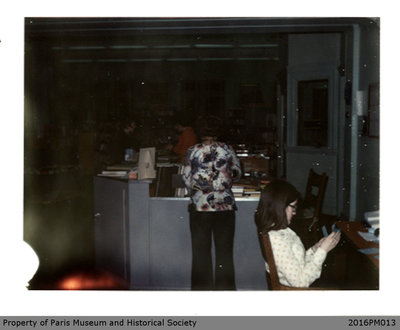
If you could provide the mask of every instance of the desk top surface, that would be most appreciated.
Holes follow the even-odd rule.
[[[368,231],[362,223],[358,221],[337,221],[336,225],[347,238],[359,249],[378,248],[378,253],[366,254],[369,259],[379,268],[379,247],[379,243],[371,241],[366,241],[359,235],[358,231],[364,232]]]

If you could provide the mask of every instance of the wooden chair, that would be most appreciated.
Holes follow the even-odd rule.
[[[321,214],[324,198],[328,177],[326,173],[318,174],[312,169],[310,169],[307,182],[304,198],[296,218],[291,226],[294,231],[298,234],[306,248],[306,249],[315,243],[321,236],[319,231]]]
[[[326,188],[328,177],[326,173],[318,174],[312,169],[310,169],[304,198],[304,203],[306,207],[313,210],[310,216],[312,219],[311,228],[312,224],[318,221],[320,217]]]
[[[302,291],[309,290],[313,291],[326,290],[338,290],[338,288],[331,287],[327,288],[321,287],[292,287],[284,285],[280,283],[274,257],[270,240],[268,233],[260,235],[261,241],[262,251],[265,259],[269,267],[269,271],[270,272],[266,271],[266,277],[269,290],[278,291],[276,290],[283,291]]]

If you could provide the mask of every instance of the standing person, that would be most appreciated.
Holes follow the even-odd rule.
[[[185,158],[183,172],[183,180],[189,192],[191,201],[189,205],[190,225],[192,244],[192,290],[236,290],[233,257],[233,243],[235,227],[235,214],[236,206],[234,197],[231,189],[232,181],[240,179],[241,175],[240,163],[233,149],[225,143],[217,141],[217,137],[221,130],[222,122],[217,116],[205,116],[200,118],[197,123],[201,143],[195,145],[189,148]],[[214,239],[215,251],[215,284],[213,275],[211,249],[212,238]]]
[[[293,217],[296,213],[298,199],[300,195],[293,185],[283,180],[274,180],[265,187],[261,193],[260,200],[255,215],[255,220],[259,236],[268,233],[270,240],[280,283],[287,286],[296,287],[308,287],[317,279],[321,276],[322,265],[326,258],[328,252],[332,250],[338,243],[340,239],[340,232],[334,232],[323,238],[306,251],[300,239],[294,231],[289,226]],[[266,265],[267,271],[269,271],[268,263]]]
[[[177,118],[175,122],[174,128],[180,133],[177,144],[174,146],[168,144],[167,149],[171,150],[175,153],[180,157],[180,162],[183,163],[185,158],[186,153],[189,147],[195,145],[198,141],[195,132],[191,126],[185,124],[183,119]]]

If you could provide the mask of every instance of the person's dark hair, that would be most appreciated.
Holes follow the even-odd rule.
[[[173,125],[190,126],[191,124],[190,120],[186,114],[182,113],[176,113],[173,117],[172,119]]]
[[[262,191],[255,215],[255,222],[259,233],[266,233],[271,230],[278,230],[287,228],[288,224],[286,214],[286,209],[289,204],[300,198],[300,194],[293,185],[284,180],[276,179],[268,184]]]
[[[218,137],[220,136],[223,129],[223,124],[222,119],[217,116],[211,115],[204,115],[200,117],[199,117],[196,122],[196,129],[198,134],[201,138],[206,137]]]

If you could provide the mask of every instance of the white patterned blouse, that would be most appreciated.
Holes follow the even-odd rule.
[[[281,284],[294,287],[309,287],[314,281],[320,277],[323,263],[327,255],[326,251],[321,248],[317,248],[315,251],[311,248],[306,251],[300,239],[296,233],[289,228],[278,230],[273,230],[269,231],[269,235],[276,266],[279,278]],[[267,271],[269,271],[268,264],[266,264]]]

